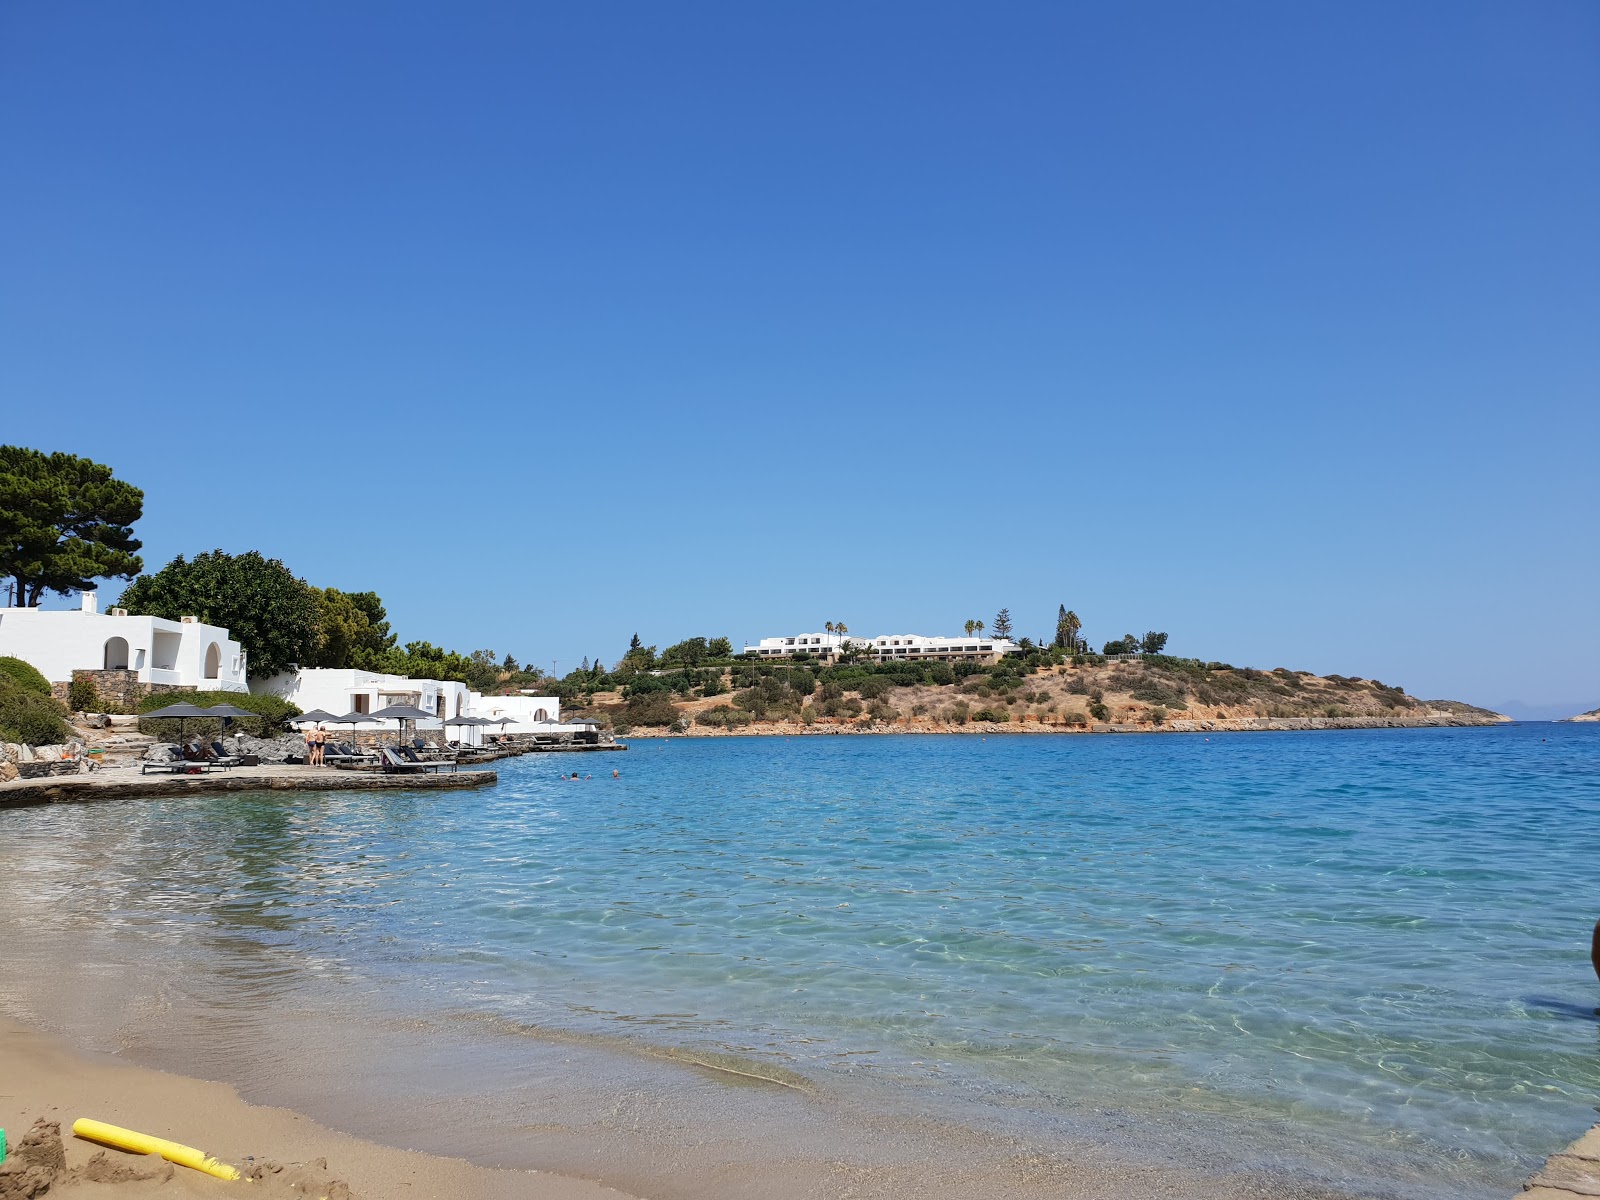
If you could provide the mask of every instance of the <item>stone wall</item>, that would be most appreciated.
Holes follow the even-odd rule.
[[[396,730],[374,730],[357,726],[353,732],[350,725],[327,724],[326,729],[329,743],[348,743],[362,750],[395,745],[398,734]],[[447,742],[443,730],[414,730],[408,729],[405,736],[408,745],[412,738],[419,737],[431,745],[443,748]]]
[[[78,669],[72,672],[72,682],[86,681],[94,686],[102,710],[129,713],[137,711],[138,702],[148,696],[156,694],[191,693],[197,690],[191,685],[147,683],[139,681],[137,670]],[[70,684],[66,682],[51,682],[52,695],[64,705],[69,704]]]

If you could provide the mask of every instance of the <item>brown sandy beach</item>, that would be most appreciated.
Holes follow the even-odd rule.
[[[247,1194],[265,1197],[316,1196],[373,1200],[403,1197],[473,1200],[602,1200],[636,1196],[670,1200],[742,1198],[888,1200],[917,1197],[1044,1200],[1339,1200],[1350,1195],[1288,1180],[1207,1171],[1203,1166],[1131,1164],[1090,1145],[1049,1153],[1011,1142],[887,1118],[869,1120],[828,1147],[761,1147],[734,1123],[708,1136],[671,1139],[669,1125],[648,1117],[638,1097],[618,1094],[611,1100],[608,1127],[585,1138],[596,1169],[581,1173],[499,1168],[375,1143],[338,1131],[289,1109],[248,1104],[232,1087],[129,1064],[117,1057],[83,1055],[61,1040],[0,1017],[0,1117],[14,1150],[36,1118],[61,1123],[68,1169],[44,1195],[113,1200],[238,1195],[240,1186],[72,1138],[71,1121],[83,1115],[190,1144],[258,1176]],[[569,1114],[552,1111],[550,1124],[522,1128],[522,1140],[550,1142],[552,1159],[579,1158]],[[592,1157],[595,1144],[629,1151],[629,1162]],[[789,1095],[784,1102],[814,1107],[814,1098]],[[590,1094],[596,1080],[586,1080],[575,1089]],[[0,1196],[10,1197],[0,1172]]]
[[[57,1040],[0,1017],[0,1128],[6,1128],[13,1154],[36,1118],[61,1123],[68,1171],[80,1175],[52,1185],[45,1196],[107,1198],[236,1196],[242,1187],[181,1168],[166,1169],[141,1157],[108,1150],[104,1157],[120,1169],[85,1171],[100,1147],[70,1136],[71,1121],[85,1115],[194,1146],[244,1170],[257,1162],[270,1163],[248,1193],[264,1197],[348,1194],[369,1199],[401,1196],[500,1200],[514,1197],[544,1200],[622,1200],[625,1194],[587,1181],[528,1171],[498,1170],[375,1144],[326,1128],[290,1110],[247,1105],[231,1087],[151,1070],[106,1057],[86,1058]],[[0,1196],[8,1196],[4,1173],[0,1173]],[[152,1177],[114,1179],[116,1175]]]

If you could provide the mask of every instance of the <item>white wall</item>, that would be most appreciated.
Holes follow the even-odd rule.
[[[473,694],[473,708],[467,715],[497,720],[503,717],[513,717],[513,722],[504,726],[486,727],[486,733],[570,732],[575,730],[565,728],[552,730],[544,721],[560,722],[560,703],[557,697],[513,696],[484,696]]]
[[[127,669],[134,670],[141,682],[175,684],[205,690],[245,692],[247,664],[240,643],[229,638],[227,629],[197,622],[187,623],[145,616],[114,616],[93,611],[93,593],[89,593],[81,610],[0,609],[0,654],[26,660],[53,682],[70,682],[73,670],[104,669],[108,640],[121,637],[128,645]],[[213,644],[217,647],[218,671],[214,678],[205,675],[206,653]],[[158,667],[157,649],[170,667]]]
[[[366,696],[366,711],[375,712],[393,702],[412,703],[429,712],[436,712],[441,697],[446,701],[445,716],[453,716],[455,689],[465,692],[464,686],[450,681],[416,679],[390,674],[350,669],[302,668],[294,672],[250,681],[250,690],[255,693],[277,695],[296,705],[304,712],[319,708],[340,717],[357,707],[356,696]],[[357,726],[363,730],[396,730],[399,724],[391,719]],[[432,719],[413,723],[419,729],[439,729],[440,720]],[[390,699],[396,696],[406,696],[404,701]]]

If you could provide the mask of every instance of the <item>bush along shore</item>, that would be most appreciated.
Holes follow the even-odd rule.
[[[828,665],[800,662],[759,662],[639,674],[616,686],[572,697],[577,709],[622,733],[641,731],[702,736],[746,734],[1177,732],[1495,725],[1510,718],[1454,700],[1421,700],[1378,680],[1278,669],[1262,670],[1157,654],[1116,660],[1097,655],[1036,651],[993,664],[917,662]]]

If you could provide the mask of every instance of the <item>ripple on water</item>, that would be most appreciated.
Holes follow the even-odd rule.
[[[1599,727],[1144,738],[858,738],[684,741],[626,758],[623,779],[560,784],[548,759],[506,760],[492,792],[227,796],[0,813],[0,905],[12,939],[45,935],[145,969],[179,961],[197,993],[214,977],[259,1003],[290,1003],[307,976],[376,980],[387,1001],[425,1014],[466,1011],[548,1032],[621,1038],[710,1062],[762,1062],[822,1083],[839,1076],[1002,1097],[1017,1110],[1249,1118],[1255,1153],[1271,1157],[1310,1139],[1357,1168],[1485,1196],[1503,1190],[1589,1122],[1600,1085],[1600,1026],[1585,957],[1599,867],[1581,830],[1600,819]]]

